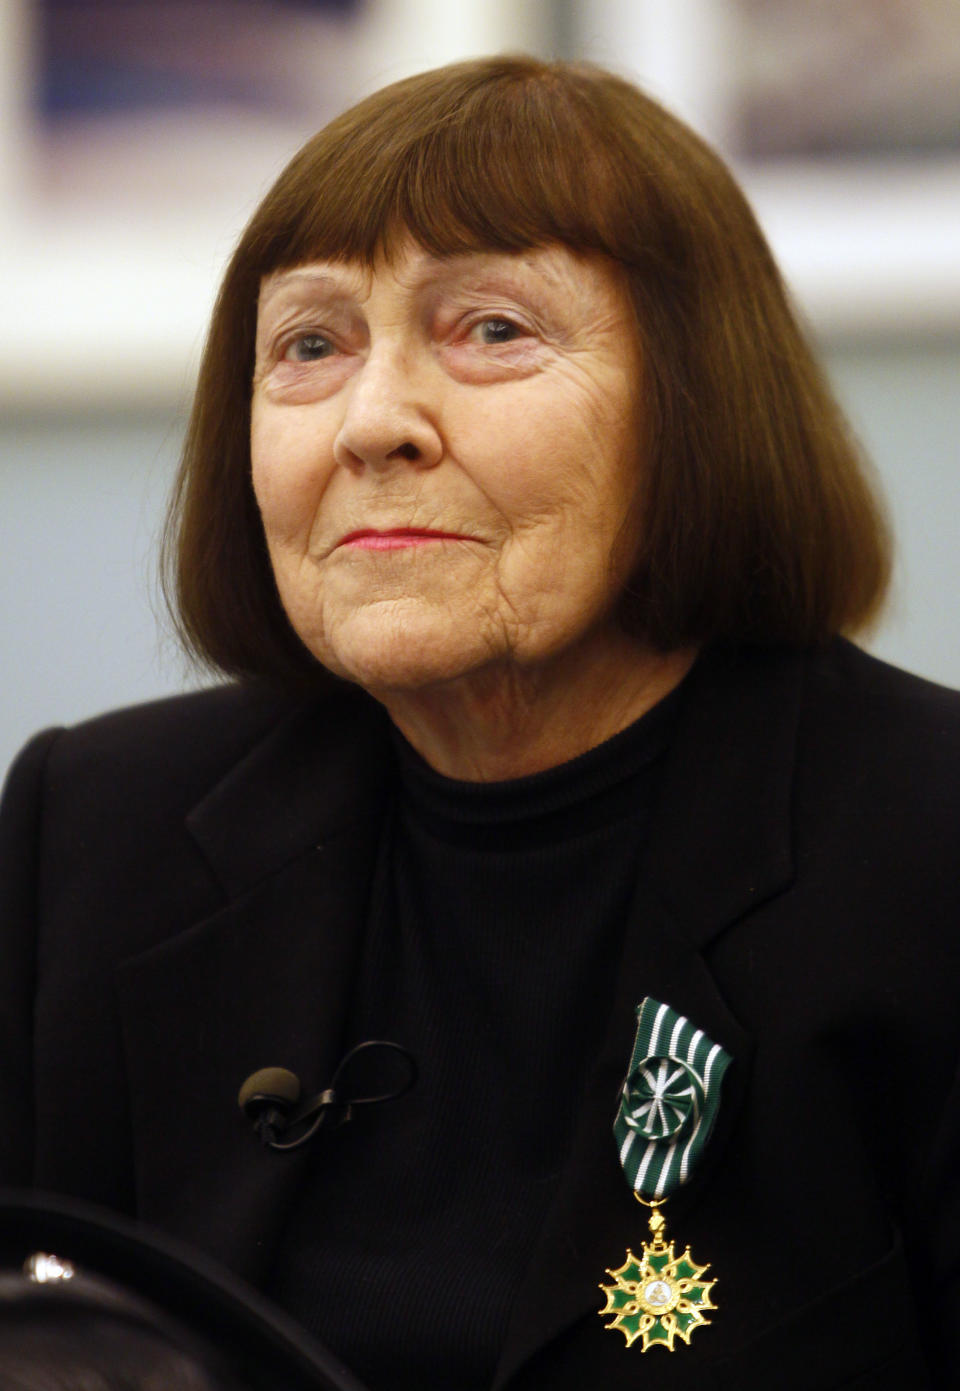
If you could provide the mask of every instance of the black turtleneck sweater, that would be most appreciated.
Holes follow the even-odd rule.
[[[574,761],[520,780],[494,784],[461,783],[436,774],[397,736],[397,791],[383,836],[348,1044],[367,1038],[393,1039],[411,1051],[419,1065],[419,1081],[406,1097],[356,1112],[351,1123],[314,1141],[311,1170],[283,1235],[269,1292],[338,1354],[375,1391],[483,1391],[491,1385],[515,1296],[570,1149],[582,1094],[605,1031],[629,906],[654,804],[659,757],[670,740],[678,691],[632,726]]]

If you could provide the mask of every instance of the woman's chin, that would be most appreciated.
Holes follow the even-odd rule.
[[[448,618],[442,630],[431,624],[409,624],[397,629],[392,625],[371,631],[363,624],[349,625],[349,631],[339,631],[333,640],[310,646],[322,664],[337,675],[360,685],[375,695],[393,692],[409,692],[451,681],[485,665],[492,655],[479,639],[478,630],[452,631]]]

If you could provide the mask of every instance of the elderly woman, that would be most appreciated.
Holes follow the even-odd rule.
[[[767,247],[731,175],[691,132],[621,79],[587,67],[493,58],[426,73],[380,92],[337,119],[295,157],[254,215],[229,266],[213,319],[175,503],[176,592],[186,641],[231,684],[37,736],[12,773],[4,815],[3,1175],[10,1181],[95,1199],[185,1238],[258,1283],[378,1389],[698,1387],[943,1387],[960,1376],[960,1040],[957,853],[960,699],[869,658],[843,638],[876,615],[889,573],[885,525],[836,407],[798,330]],[[417,1084],[387,1105],[345,1109],[298,1148],[278,1149],[297,1115],[282,1086],[253,1131],[235,1096],[251,1071],[282,1066],[334,1107],[348,1050],[374,1038],[398,1046],[366,1055],[372,1072],[414,1058]],[[394,1076],[364,1090],[401,1091]]]

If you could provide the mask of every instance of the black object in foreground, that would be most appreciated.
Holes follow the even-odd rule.
[[[201,1254],[158,1233],[96,1207],[56,1196],[0,1189],[0,1379],[5,1387],[55,1386],[66,1391],[82,1385],[92,1357],[97,1357],[98,1384],[151,1389],[159,1385],[208,1391],[366,1391],[362,1385],[337,1358],[255,1290]],[[160,1362],[168,1369],[166,1383],[156,1381]],[[135,1354],[141,1359],[132,1380],[128,1365]]]

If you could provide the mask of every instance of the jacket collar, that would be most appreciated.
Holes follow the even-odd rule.
[[[792,875],[789,809],[793,782],[793,752],[801,688],[801,663],[795,655],[748,650],[703,654],[687,679],[678,730],[667,763],[656,828],[643,870],[650,889],[684,927],[692,946],[704,946],[725,924],[781,887]],[[229,895],[236,897],[309,850],[364,820],[379,804],[388,775],[389,747],[386,718],[379,705],[338,682],[326,699],[299,708],[277,726],[191,811],[186,824]]]
[[[187,827],[230,898],[238,898],[261,881],[364,820],[379,807],[390,764],[386,717],[380,707],[351,687],[337,682],[326,697],[308,702],[288,715],[200,801],[187,818]]]
[[[692,947],[701,948],[742,914],[783,889],[793,876],[791,807],[804,662],[798,654],[749,650],[705,654],[691,673],[676,738],[669,755],[655,829],[642,871],[651,894],[658,897]]]

